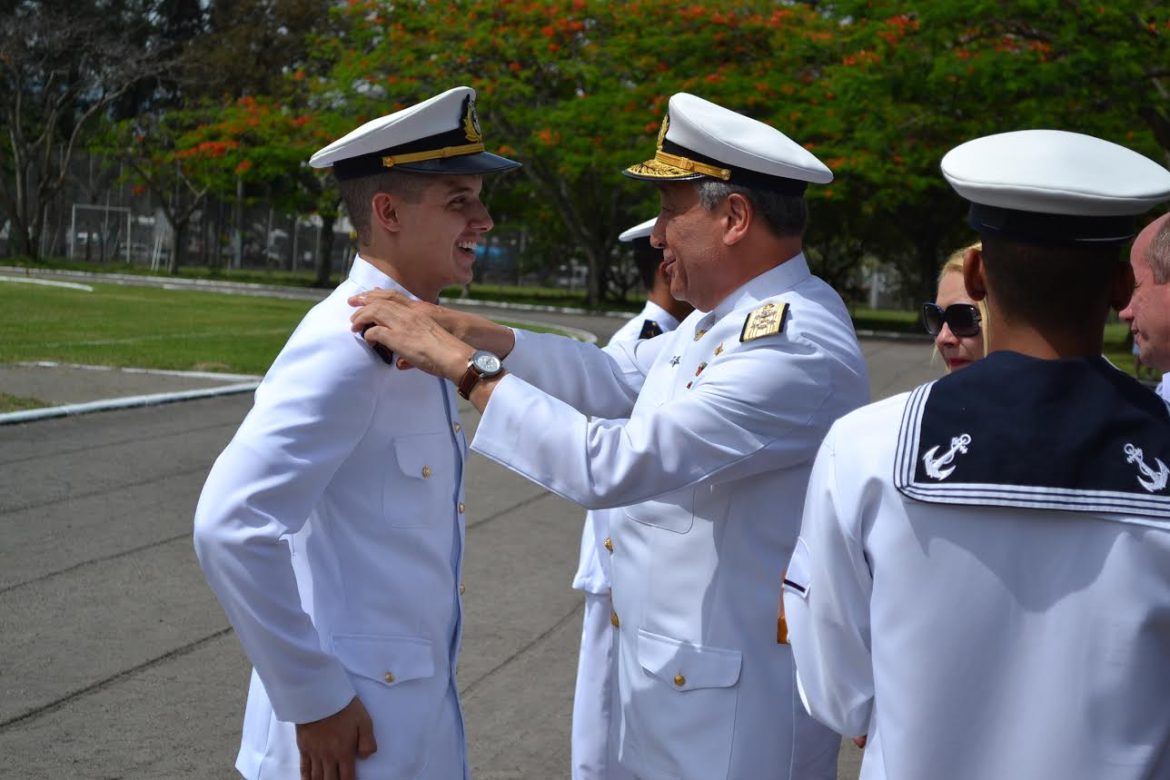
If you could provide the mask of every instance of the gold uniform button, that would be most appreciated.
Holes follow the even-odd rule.
[[[611,624],[614,628],[620,628],[620,621],[618,616],[616,612],[611,612],[611,616],[610,620]]]
[[[465,584],[461,582],[458,587],[458,591],[461,595],[465,593],[466,592],[466,588]]]
[[[455,422],[452,426],[453,430],[456,434],[460,432],[462,428],[460,423],[459,422]]]
[[[421,473],[424,479],[431,477],[433,473],[431,467],[427,466],[423,466]]]
[[[611,537],[606,537],[603,543],[603,545],[608,552],[612,553],[614,549],[613,541]]]
[[[466,507],[464,503],[463,502],[459,502],[457,507],[458,511],[458,513],[463,514],[465,511]]]
[[[674,684],[678,687],[682,687],[686,682],[685,676],[680,673],[677,673],[673,680]]]
[[[387,671],[384,675],[384,680],[387,684],[391,684],[395,682],[395,675],[391,672]]]

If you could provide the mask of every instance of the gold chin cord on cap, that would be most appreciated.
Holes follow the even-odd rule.
[[[665,152],[660,149],[655,154],[656,161],[685,170],[714,177],[726,181],[731,178],[731,170],[709,165]]]
[[[382,167],[391,168],[397,164],[402,164],[473,154],[485,151],[485,145],[481,142],[462,145],[390,156],[381,157]]]

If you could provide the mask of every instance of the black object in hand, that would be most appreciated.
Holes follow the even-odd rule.
[[[375,342],[371,345],[373,349],[384,362],[389,365],[394,365],[395,363],[393,352],[383,344]],[[361,334],[364,338],[365,332],[375,325],[369,324],[362,329]]]

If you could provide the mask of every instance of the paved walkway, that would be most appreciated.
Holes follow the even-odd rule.
[[[238,738],[248,667],[237,643],[195,564],[189,535],[193,508],[206,472],[250,406],[250,395],[238,395],[0,427],[0,599],[0,778],[228,778]],[[575,566],[582,511],[476,455],[469,463],[465,641],[459,676],[465,702],[471,758],[476,780],[567,778],[569,719],[582,598],[567,586]],[[130,394],[204,388],[215,378],[54,367],[0,367],[0,391],[70,403]],[[926,345],[867,340],[874,396],[885,396],[937,375]],[[605,339],[621,320],[572,317],[561,324],[587,325]],[[844,743],[839,777],[856,778],[859,751]],[[472,431],[478,417],[464,404],[463,417]]]

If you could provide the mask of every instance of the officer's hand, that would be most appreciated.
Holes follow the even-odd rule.
[[[863,735],[852,738],[852,742],[860,749],[864,749],[867,743],[867,735]]]
[[[368,343],[385,345],[395,354],[399,368],[404,367],[403,362],[433,375],[457,381],[466,370],[468,360],[474,350],[436,323],[429,315],[429,311],[400,296],[394,299],[380,297],[371,300],[351,315],[352,330],[362,333]]]
[[[345,708],[331,716],[314,722],[296,725],[297,744],[301,755],[301,780],[355,780],[355,755],[365,759],[377,750],[371,719],[363,704],[355,697]]]
[[[347,300],[351,306],[359,307],[379,301],[388,301],[418,311],[460,340],[477,349],[486,349],[504,358],[514,346],[514,335],[511,329],[478,315],[457,311],[426,302],[411,299],[399,292],[391,290],[375,289],[351,297]]]

